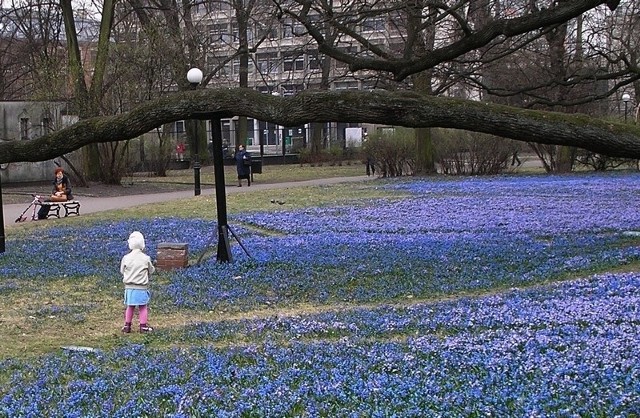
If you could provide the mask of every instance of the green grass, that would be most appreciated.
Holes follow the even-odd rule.
[[[339,165],[329,165],[315,166],[294,164],[284,165],[267,165],[262,167],[262,173],[253,175],[255,182],[259,184],[269,184],[296,181],[301,181],[325,178],[360,176],[365,175],[365,166],[358,161],[350,161]],[[137,173],[123,178],[123,185],[155,185],[164,184],[185,185],[192,189],[194,181],[194,172],[190,169],[185,170],[169,170],[166,177],[156,177],[146,173]],[[214,166],[203,166],[200,172],[202,186],[214,186]],[[236,185],[237,174],[235,166],[225,166],[225,184],[230,185]]]
[[[2,290],[3,304],[0,310],[4,332],[0,344],[0,358],[33,356],[52,351],[64,345],[82,345],[106,348],[120,345],[123,340],[119,334],[121,319],[116,307],[121,306],[121,284],[115,268],[113,282],[107,293],[97,278],[87,277],[80,283],[72,283],[64,277],[52,278],[42,282],[31,281],[21,282],[18,290]],[[243,193],[229,193],[226,198],[229,214],[257,211],[285,211],[301,208],[343,204],[365,204],[372,199],[384,198],[401,199],[405,194],[382,187],[388,180],[377,179],[369,181],[322,186],[289,187],[280,189],[243,189]],[[40,230],[62,224],[88,225],[96,222],[126,219],[146,219],[160,217],[193,217],[216,220],[215,195],[202,196],[125,209],[94,213],[43,222],[27,222],[8,229],[8,237],[36,236]],[[273,183],[335,177],[362,176],[363,167],[359,165],[314,167],[288,166],[266,166],[263,175],[256,175],[256,184]],[[191,311],[154,309],[153,320],[165,329],[175,329],[177,333],[188,322],[235,319],[247,316],[273,315],[273,308],[261,306],[248,313],[233,311]],[[190,191],[193,187],[193,172],[188,169],[169,173],[168,177],[133,177],[132,182],[182,185]],[[333,305],[324,307],[297,305],[289,310],[277,307],[279,314],[297,314],[337,308]],[[55,312],[54,306],[90,306],[83,319],[79,317],[80,313],[73,311]],[[203,171],[203,185],[213,181],[212,168],[206,167]],[[126,340],[147,340],[144,335],[134,334]],[[227,167],[226,179],[233,179],[234,167]],[[168,280],[166,275],[159,273],[156,278],[159,283]],[[271,200],[286,202],[282,205],[274,204]],[[155,341],[160,347],[167,342]]]
[[[0,309],[1,324],[6,330],[0,340],[0,358],[36,356],[69,345],[98,346],[104,348],[117,346],[123,342],[119,332],[121,319],[118,313],[114,314],[114,307],[121,306],[121,282],[114,268],[113,286],[105,293],[104,284],[100,284],[96,278],[86,277],[81,283],[71,282],[64,277],[52,278],[42,282],[30,281],[20,282],[19,291],[3,290],[2,294],[4,302]],[[401,194],[379,187],[386,181],[382,179],[372,181],[321,186],[289,187],[285,189],[250,190],[240,193],[227,194],[227,205],[229,214],[251,211],[268,210],[280,210],[338,204],[362,204],[368,200],[384,197],[399,198]],[[81,216],[50,220],[46,222],[26,222],[8,230],[10,237],[33,236],[45,228],[55,228],[56,224],[86,225],[102,221],[164,217],[195,217],[216,220],[215,195],[196,197],[125,209],[86,214]],[[189,322],[234,319],[246,316],[273,315],[273,310],[258,307],[250,313],[226,312],[162,311],[154,308],[153,317],[155,323],[161,323],[164,329],[179,329]],[[284,180],[347,176],[349,171],[339,167],[296,167],[286,167],[278,172],[274,167],[272,179]],[[81,319],[78,312],[55,312],[54,306],[90,306]],[[169,181],[187,180],[186,174],[173,174],[165,179]],[[318,309],[310,306],[296,306],[295,313]],[[127,340],[147,341],[145,335],[133,334]],[[159,284],[167,280],[167,276],[160,271],[155,279]],[[271,203],[272,199],[284,201],[283,205]],[[157,178],[149,178],[145,181],[165,181]],[[100,294],[100,298],[94,298],[93,294]],[[167,342],[156,341],[161,346]]]
[[[338,184],[340,185],[299,187],[276,190],[254,191],[236,194],[230,194],[226,196],[227,210],[229,214],[244,212],[268,210],[273,211],[282,211],[306,207],[353,203],[365,200],[386,197],[399,197],[400,194],[374,187],[374,184]],[[186,199],[176,200],[124,209],[87,214],[76,218],[65,218],[64,222],[91,223],[96,221],[164,217],[198,218],[215,220],[217,216],[215,195],[205,195]],[[40,225],[25,224],[25,228],[36,228]],[[283,205],[271,203],[271,199],[281,201]]]
[[[282,211],[308,207],[353,203],[385,197],[392,198],[400,198],[402,194],[379,187],[385,181],[381,179],[368,182],[345,183],[328,186],[312,186],[277,188],[265,190],[247,190],[242,193],[230,193],[226,195],[227,210],[229,214],[254,211]],[[193,217],[213,220],[217,218],[215,193],[176,201],[171,201],[119,210],[88,214],[68,221],[91,222],[98,220],[107,220],[160,217],[181,217],[188,218]],[[272,199],[284,204],[271,203]],[[300,179],[302,175],[294,177]]]
[[[283,210],[386,196],[390,194],[375,187],[346,184],[330,186],[277,188],[267,191],[258,192],[253,189],[237,194],[226,195],[228,214],[258,210]],[[63,219],[50,219],[47,223],[29,222],[11,225],[10,233],[19,236],[25,233],[30,234],[42,228],[47,228],[58,222],[90,223],[99,220],[113,220],[171,216],[180,217],[197,217],[207,219],[216,219],[215,195],[201,196],[192,198],[98,213],[84,214],[80,217],[71,217]],[[363,176],[364,166],[353,161],[350,165],[334,166],[283,165],[265,166],[262,174],[254,174],[254,184],[276,184],[328,178]],[[157,177],[142,173],[122,179],[123,187],[133,189],[132,193],[158,193],[194,189],[194,177],[193,170],[169,170],[166,177]],[[203,189],[210,189],[214,187],[213,167],[208,166],[201,169],[201,181]],[[236,186],[236,176],[235,167],[225,166],[225,183],[229,186]],[[17,197],[10,191],[2,190],[10,196],[3,195],[4,203],[15,203],[11,199]],[[92,195],[92,189],[77,189],[79,193]],[[287,203],[280,205],[271,203],[272,199]],[[19,203],[26,199],[19,194]],[[381,183],[373,181],[374,186]],[[113,186],[115,190],[117,195],[117,186]]]

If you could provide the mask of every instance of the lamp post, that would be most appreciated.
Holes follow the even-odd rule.
[[[2,195],[1,178],[0,181],[0,253],[4,253],[5,251],[5,236],[4,219],[3,206]]]
[[[275,127],[275,134],[277,139],[279,135],[279,137],[281,144],[282,150],[283,164],[285,164],[286,160],[286,151],[285,136],[284,127],[280,127],[282,128],[280,130],[277,124]],[[270,94],[273,96],[277,97],[281,96],[280,92],[278,91],[274,91]]]
[[[624,103],[624,118],[625,124],[627,121],[627,116],[628,104],[631,98],[629,94],[625,92],[622,96],[622,99]]]
[[[194,149],[193,158],[194,180],[194,193],[196,197],[201,194],[200,173],[199,145],[198,128],[199,120],[196,120],[194,126]],[[201,82],[203,78],[203,74],[201,70],[197,68],[191,68],[187,74],[187,79],[190,84],[194,91]]]

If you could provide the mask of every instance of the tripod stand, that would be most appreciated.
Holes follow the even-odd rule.
[[[231,253],[229,247],[228,235],[226,233],[227,229],[236,240],[243,250],[248,257],[253,260],[253,258],[248,251],[240,239],[231,228],[229,225],[218,226],[219,231],[218,235],[220,239],[218,243],[218,259],[220,262],[220,254],[221,250],[220,246],[226,246],[226,249],[223,250],[227,256],[228,260],[223,261],[232,261],[231,257]],[[207,251],[206,250],[201,254],[196,263],[196,265],[199,265]],[[208,247],[212,245],[215,236],[211,236],[205,247]],[[225,231],[220,231],[222,229]]]

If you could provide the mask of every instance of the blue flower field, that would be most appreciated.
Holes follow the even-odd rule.
[[[298,209],[249,212],[230,215],[229,222],[249,254],[232,239],[234,263],[218,264],[212,256],[186,269],[158,273],[152,285],[152,319],[158,330],[153,335],[112,336],[118,329],[104,333],[104,342],[86,350],[57,349],[41,355],[0,359],[0,417],[602,417],[640,417],[640,231],[640,173],[622,172],[543,176],[507,176],[455,179],[441,178],[378,180],[367,186],[387,190],[388,198]],[[92,299],[44,304],[28,314],[36,318],[61,318],[80,327],[92,321],[92,311],[102,307],[119,316],[121,301],[112,306],[102,300],[119,300],[122,292],[118,270],[130,231],[139,230],[146,236],[148,252],[154,259],[159,242],[187,242],[192,260],[209,249],[216,224],[206,219],[153,218],[142,221],[97,222],[85,227],[62,222],[33,236],[8,237],[7,252],[0,257],[0,297],[9,305],[31,291],[36,298],[41,288],[60,284],[80,288],[90,282]],[[167,326],[160,321],[182,315],[199,318],[187,324]],[[66,267],[54,274],[48,266],[62,262]]]

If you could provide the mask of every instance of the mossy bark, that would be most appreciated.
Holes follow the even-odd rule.
[[[414,92],[311,91],[287,98],[265,95],[249,89],[207,89],[181,92],[149,101],[127,113],[82,120],[72,126],[32,140],[4,142],[0,144],[0,163],[24,161],[44,161],[75,150],[88,144],[132,139],[165,123],[194,118],[205,120],[221,117],[245,116],[286,126],[294,126],[316,122],[352,122],[381,124],[419,128],[441,127],[487,133],[521,141],[555,145],[572,146],[615,157],[640,158],[640,126],[603,120],[586,115],[527,110],[489,103],[421,95]]]

